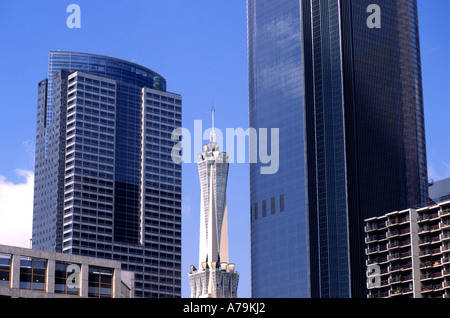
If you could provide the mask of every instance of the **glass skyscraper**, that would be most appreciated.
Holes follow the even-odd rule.
[[[254,128],[279,128],[279,171],[274,174],[260,174],[260,163],[252,163],[250,169],[252,277],[252,297],[365,297],[364,219],[424,204],[428,197],[417,5],[415,0],[381,0],[376,2],[379,7],[380,28],[372,27],[368,20],[373,18],[369,0],[288,0],[284,1],[248,0],[249,125]]]
[[[167,92],[165,79],[154,71],[133,63],[114,58],[90,54],[57,51],[49,53],[48,78],[38,84],[38,96],[34,202],[32,243],[34,249],[46,250],[118,260],[122,262],[123,269],[135,272],[135,297],[181,297],[181,165],[173,162],[171,155],[173,145],[177,142],[172,140],[172,131],[181,126],[181,95]]]

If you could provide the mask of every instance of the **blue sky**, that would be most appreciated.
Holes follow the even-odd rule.
[[[31,222],[32,204],[32,172],[34,168],[34,149],[36,122],[37,83],[47,77],[48,52],[52,50],[75,51],[106,55],[132,61],[154,70],[167,79],[167,90],[183,96],[183,126],[192,130],[196,119],[203,120],[204,130],[210,125],[210,109],[213,102],[216,110],[215,125],[224,131],[228,128],[248,128],[246,4],[244,0],[144,0],[122,1],[50,0],[42,1],[22,0],[12,1],[0,0],[0,243],[18,242],[10,245],[25,245]],[[427,150],[430,179],[438,180],[450,176],[450,78],[449,59],[450,27],[449,22],[450,0],[418,0],[421,44]],[[230,261],[235,262],[240,273],[239,296],[250,297],[250,262],[248,165],[235,163],[231,165],[228,186],[228,209]],[[183,297],[189,297],[188,266],[198,264],[198,241],[200,189],[196,165],[192,163],[183,166]],[[68,29],[66,8],[73,2],[81,7],[81,29]]]

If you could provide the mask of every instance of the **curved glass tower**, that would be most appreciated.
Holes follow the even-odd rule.
[[[81,53],[56,51],[49,54],[48,79],[39,82],[38,101],[33,229],[33,248],[113,259],[122,261],[123,269],[135,272],[135,289],[137,297],[181,297],[181,165],[172,162],[171,151],[174,143],[171,139],[171,132],[181,125],[181,95],[166,92],[166,80],[154,71],[137,64],[110,57]]]
[[[260,163],[250,165],[252,276],[252,297],[365,297],[364,219],[426,203],[428,195],[417,8],[416,0],[376,1],[380,9],[381,29],[368,22],[372,0],[289,0],[285,1],[247,0],[248,32],[249,122],[252,128],[279,128],[280,154],[278,173],[270,175],[260,174]]]

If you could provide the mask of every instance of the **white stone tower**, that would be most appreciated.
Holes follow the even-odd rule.
[[[229,263],[228,248],[227,214],[226,191],[228,172],[229,167],[228,156],[225,152],[220,152],[216,142],[216,137],[214,129],[214,106],[212,109],[212,128],[210,136],[210,145],[203,145],[203,151],[198,157],[198,166],[201,190],[200,240],[199,251],[199,270],[192,265],[189,276],[191,289],[191,298],[236,298],[239,273],[235,272],[235,265]]]

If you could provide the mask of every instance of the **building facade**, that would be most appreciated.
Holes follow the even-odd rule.
[[[392,212],[379,217],[367,219],[365,228],[366,238],[366,256],[368,293],[367,298],[388,298],[397,297],[420,298],[450,298],[450,201],[444,201],[437,204],[417,209],[409,209],[397,212]]]
[[[181,95],[167,92],[165,79],[153,71],[139,65],[114,58],[90,54],[57,51],[49,53],[49,77],[38,84],[38,99],[33,228],[32,247],[36,249],[117,260],[123,264],[123,269],[135,272],[135,292],[137,297],[181,297],[181,165],[174,163],[171,156],[172,148],[176,141],[171,140],[172,131],[181,126]]]
[[[121,262],[82,256],[35,250],[4,245],[0,245],[0,297],[23,298],[71,298],[75,297],[90,298],[134,298],[134,273],[121,270]]]
[[[198,270],[195,266],[191,265],[189,276],[191,291],[191,298],[236,298],[239,278],[239,273],[235,271],[235,264],[229,262],[228,237],[226,191],[229,166],[229,162],[227,153],[221,151],[216,143],[216,137],[214,129],[214,107],[212,111],[213,117],[213,121],[210,144],[203,146],[203,151],[198,157],[198,167],[201,191],[200,235],[199,254],[199,265]]]
[[[329,0],[292,0],[280,2],[265,0],[247,0],[248,26],[249,123],[252,128],[279,128],[279,171],[274,174],[260,174],[261,163],[252,163],[250,168],[252,276],[252,296],[257,297],[362,297],[366,296],[364,253],[364,219],[424,204],[428,199],[420,57],[416,0],[379,1],[381,28],[373,27],[369,22],[371,1]],[[295,264],[295,266],[280,266],[280,264]]]

